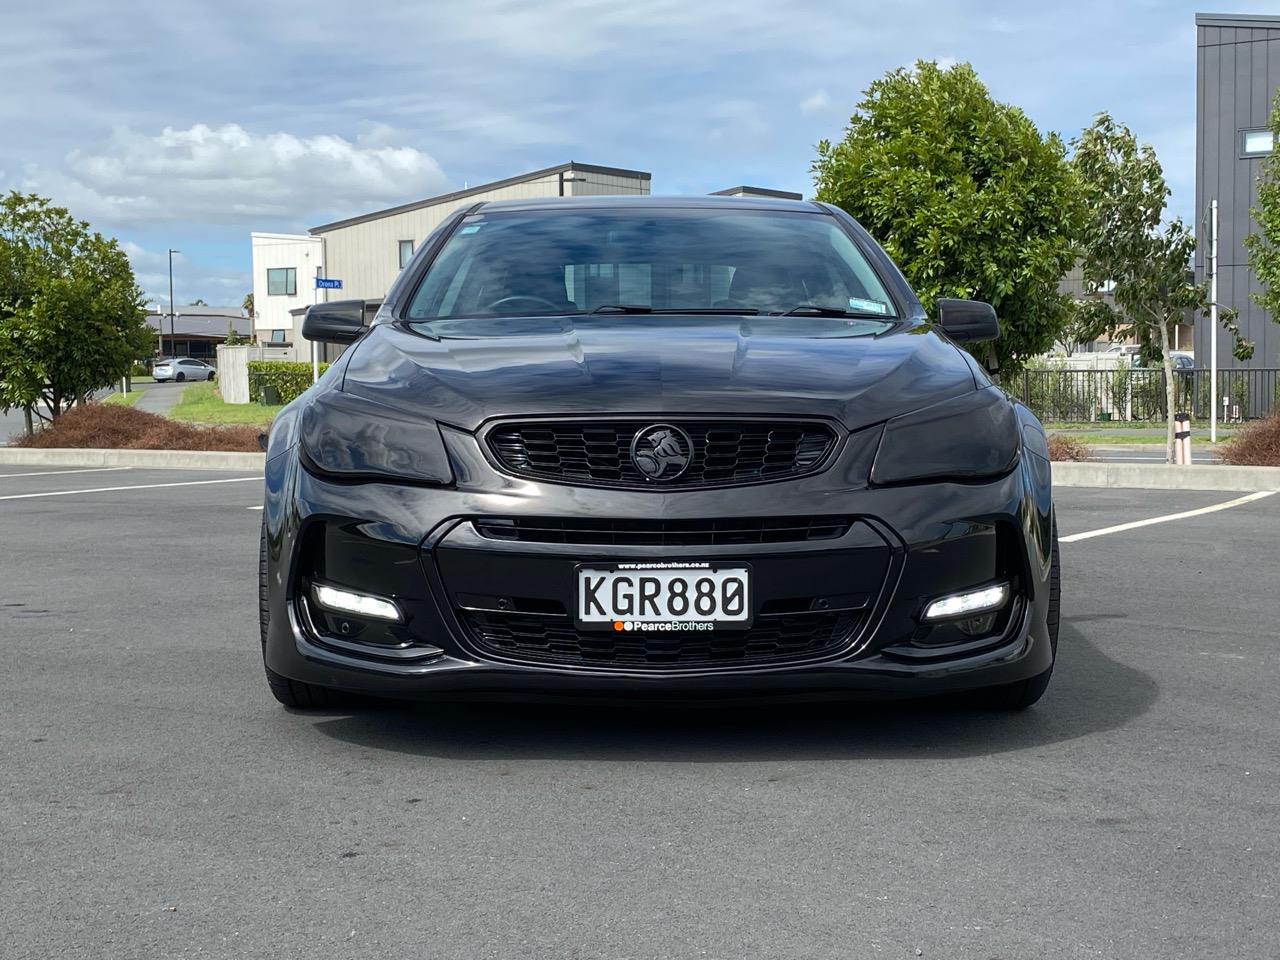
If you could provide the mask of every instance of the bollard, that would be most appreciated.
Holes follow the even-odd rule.
[[[1175,463],[1180,464],[1189,464],[1193,461],[1191,457],[1190,426],[1190,415],[1185,412],[1177,412],[1175,416]]]

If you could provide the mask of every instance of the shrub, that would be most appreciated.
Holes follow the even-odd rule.
[[[247,426],[199,427],[170,420],[164,417],[120,405],[91,404],[71,409],[46,428],[30,437],[22,436],[11,441],[11,445],[39,448],[173,449],[180,450],[261,452],[258,437],[261,428]]]
[[[1087,460],[1091,454],[1088,447],[1079,441],[1071,437],[1058,434],[1049,434],[1048,439],[1050,458],[1054,461],[1080,461]]]
[[[1072,370],[1060,361],[1043,362],[1037,358],[1028,362],[1020,378],[1024,386],[1024,401],[1040,418],[1048,420],[1090,420],[1095,412],[1095,380],[1090,372]]]
[[[250,398],[252,402],[261,402],[263,386],[273,387],[279,394],[279,403],[288,403],[295,399],[312,385],[312,368],[310,363],[260,360],[251,360],[248,364]],[[328,363],[321,363],[318,368],[322,374],[328,367]]]
[[[145,364],[135,361],[128,375],[133,378],[142,378],[150,376],[150,372]]]
[[[1218,448],[1225,463],[1237,465],[1280,466],[1280,410],[1265,419],[1253,422],[1244,427],[1239,433]]]

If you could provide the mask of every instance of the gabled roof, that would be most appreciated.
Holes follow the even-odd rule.
[[[463,199],[521,183],[544,178],[559,173],[579,172],[630,178],[649,181],[652,175],[648,172],[571,162],[564,163],[508,178],[429,198],[310,228],[309,232],[314,235],[444,203]]]
[[[233,327],[238,335],[247,336],[252,332],[252,321],[231,308],[202,307],[196,306],[192,307],[176,305],[173,334],[178,336],[226,337],[229,327]],[[150,313],[146,318],[148,325],[167,336],[170,334],[170,322],[167,310],[161,314]],[[208,312],[198,314],[186,312],[201,310]]]

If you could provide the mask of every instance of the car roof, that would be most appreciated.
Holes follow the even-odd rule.
[[[701,196],[666,196],[636,195],[628,196],[550,197],[511,200],[485,201],[473,208],[473,212],[514,212],[588,210],[629,210],[637,208],[662,209],[728,209],[784,211],[818,214],[828,213],[823,207],[811,201],[753,197]]]

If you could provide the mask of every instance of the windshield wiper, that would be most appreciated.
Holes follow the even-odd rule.
[[[807,304],[798,306],[779,315],[782,316],[809,316],[876,319],[888,323],[893,319],[884,314],[868,310],[856,310],[834,307]]]
[[[664,314],[677,315],[757,315],[760,311],[754,308],[720,308],[712,307],[702,308],[698,307],[684,308],[654,308],[646,305],[632,304],[604,304],[593,309],[591,313]]]

